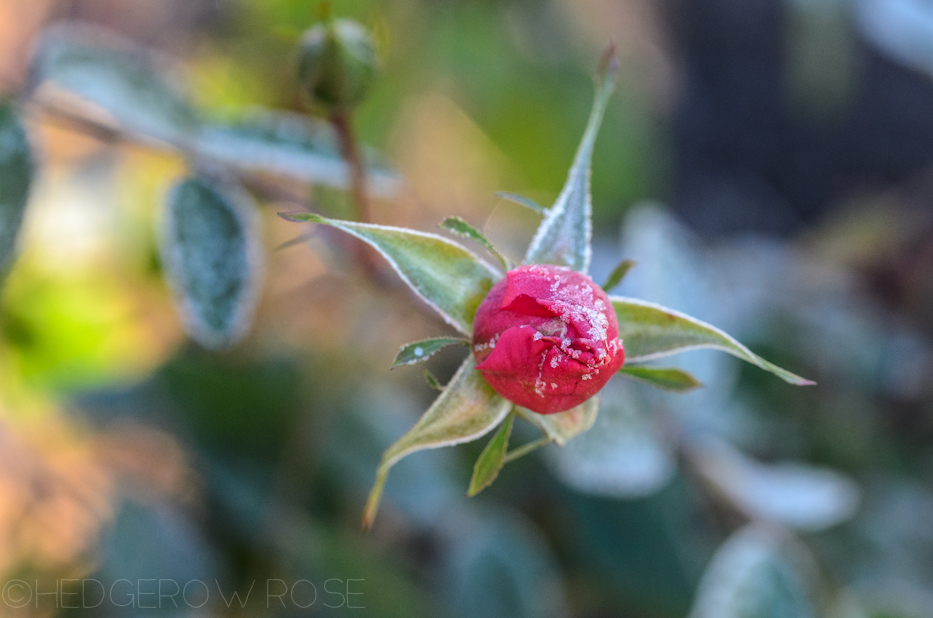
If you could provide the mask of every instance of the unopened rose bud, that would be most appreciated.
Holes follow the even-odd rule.
[[[376,74],[378,63],[371,35],[363,26],[354,21],[342,19],[329,19],[306,31],[301,40],[299,51],[299,78],[312,103],[327,112],[344,111],[350,109],[360,103],[366,95]]]
[[[527,265],[510,271],[505,278],[494,285],[476,312],[473,331],[473,351],[483,376],[495,391],[512,402],[541,414],[557,413],[579,405],[597,393],[624,363],[624,352],[613,307],[606,293],[587,276],[563,267],[544,265]]]

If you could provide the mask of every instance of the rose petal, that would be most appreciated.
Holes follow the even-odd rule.
[[[566,274],[576,274],[568,269],[560,267],[549,267],[533,265],[520,267],[508,272],[506,276],[507,284],[502,306],[510,305],[518,296],[526,295],[534,299],[541,300],[552,298],[554,293],[551,287],[556,283],[560,283],[561,275]]]
[[[506,296],[500,309],[510,311],[524,315],[551,318],[556,317],[556,314],[550,309],[540,303],[534,298],[526,294],[520,294],[516,296],[509,302],[508,292],[506,292]]]
[[[494,348],[477,368],[495,391],[514,403],[538,413],[547,414],[565,411],[582,403],[597,393],[622,365],[625,356],[620,353],[608,363],[594,369],[576,360],[561,350],[558,339],[553,337],[541,337],[533,327],[523,326],[509,329],[502,333]]]

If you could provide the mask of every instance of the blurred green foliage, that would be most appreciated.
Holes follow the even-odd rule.
[[[450,333],[417,312],[409,296],[355,289],[320,235],[276,251],[295,236],[266,211],[270,280],[252,336],[230,352],[211,353],[186,342],[158,277],[153,189],[178,173],[178,161],[128,148],[82,144],[33,118],[29,133],[50,155],[16,268],[6,280],[0,305],[0,471],[11,490],[0,492],[0,528],[19,538],[52,538],[58,553],[37,542],[0,545],[3,576],[202,579],[240,588],[269,579],[361,578],[366,610],[316,608],[318,615],[535,617],[544,616],[671,618],[689,614],[705,569],[723,542],[753,516],[735,510],[697,475],[677,446],[709,432],[755,454],[774,480],[772,463],[792,459],[838,468],[858,480],[864,497],[856,518],[829,530],[800,533],[819,563],[825,589],[821,616],[923,618],[933,606],[933,539],[930,534],[929,437],[933,434],[929,324],[891,306],[853,280],[898,255],[911,224],[877,195],[867,199],[882,217],[851,216],[881,248],[858,264],[828,255],[839,239],[868,248],[842,221],[830,222],[794,245],[767,240],[702,245],[661,209],[629,208],[643,199],[670,197],[672,145],[669,111],[647,92],[635,61],[623,59],[621,80],[595,147],[593,170],[597,280],[623,257],[639,260],[622,285],[626,293],[682,309],[731,330],[758,353],[820,381],[817,389],[793,389],[756,368],[698,353],[682,363],[708,387],[680,398],[627,389],[599,428],[610,447],[558,452],[554,446],[504,468],[496,483],[470,502],[462,495],[483,442],[403,460],[387,485],[384,518],[370,536],[359,531],[359,516],[381,454],[436,396],[416,368],[387,371],[399,343]],[[450,101],[500,159],[491,165],[515,190],[550,205],[564,181],[592,100],[591,67],[604,43],[580,34],[571,21],[592,6],[532,1],[334,1],[334,12],[373,28],[385,71],[355,118],[363,141],[403,160],[417,135],[403,121],[420,100],[436,95]],[[294,45],[316,18],[315,6],[300,0],[220,3],[203,20],[179,21],[163,50],[181,55],[195,101],[217,117],[238,117],[248,105],[303,111],[295,70]],[[381,215],[426,230],[437,221],[419,196],[382,205]],[[427,363],[443,384],[454,372],[460,353],[446,348]],[[784,507],[805,492],[763,482],[762,491]],[[497,204],[491,193],[468,212],[444,212],[480,222]],[[214,607],[218,615],[271,615],[261,602],[245,610]],[[800,55],[816,44],[813,31],[797,31]],[[515,443],[537,437],[526,424],[515,422]],[[317,188],[316,199],[340,211],[340,200]],[[111,200],[86,192],[81,182],[107,187]],[[106,616],[136,616],[131,608],[107,607]],[[622,249],[615,245],[617,225],[625,220]],[[438,178],[455,193],[460,176]],[[431,133],[444,157],[452,147]],[[920,275],[910,289],[923,299]],[[272,615],[305,615],[294,607]],[[108,507],[91,508],[102,493]],[[796,76],[812,89],[814,76]]]

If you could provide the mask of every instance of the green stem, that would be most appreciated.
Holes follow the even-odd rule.
[[[342,155],[349,168],[351,193],[356,209],[356,221],[363,223],[372,223],[372,219],[366,179],[366,172],[352,125],[350,113],[345,111],[334,111],[330,117],[330,121],[336,133]],[[376,254],[364,243],[358,241],[353,243],[357,260],[365,273],[373,282],[379,282],[380,263]]]
[[[366,183],[365,170],[354,133],[349,112],[337,111],[330,116],[330,121],[336,132],[343,157],[350,169],[350,182],[351,192],[356,208],[356,221],[364,223],[371,223],[371,214]]]
[[[517,459],[549,443],[550,439],[546,436],[536,440],[525,444],[506,454],[504,459],[504,463],[508,463]]]

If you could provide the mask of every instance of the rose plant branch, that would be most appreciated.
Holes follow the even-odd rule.
[[[35,99],[27,99],[20,103],[21,108],[34,111],[49,121],[64,129],[110,144],[122,143],[149,148],[153,147],[152,141],[115,125],[84,115],[73,109],[66,109],[60,105]],[[223,170],[225,175],[236,179],[253,193],[265,200],[291,204],[297,207],[310,210],[316,205],[296,192],[290,191],[279,182],[274,182],[260,174],[230,165],[222,161],[210,161],[209,165]],[[166,142],[165,146],[192,160],[201,158],[183,143]]]
[[[261,246],[260,221],[253,195],[306,211],[314,207],[306,195],[310,186],[319,184],[351,191],[360,219],[369,219],[369,198],[392,195],[399,180],[374,151],[357,141],[350,124],[352,111],[365,97],[378,67],[370,33],[357,23],[329,17],[306,32],[299,49],[298,79],[317,118],[288,111],[253,109],[234,120],[217,120],[193,102],[175,61],[95,24],[67,21],[46,28],[35,43],[27,82],[17,89],[17,104],[0,103],[12,109],[11,127],[30,114],[108,143],[125,143],[181,155],[190,171],[173,185],[199,189],[185,192],[186,200],[172,200],[180,193],[169,191],[163,207],[180,215],[163,217],[160,252],[175,264],[165,275],[188,335],[206,348],[227,348],[239,342],[249,331],[261,285],[263,259],[251,248]],[[369,280],[385,290],[386,285],[377,256],[364,245],[334,234]],[[0,235],[0,253],[13,254],[25,203],[18,196],[7,222],[0,214],[0,228],[12,231]]]
[[[420,231],[330,219],[311,213],[281,213],[287,220],[330,225],[362,240],[378,250],[411,289],[457,331],[471,339],[472,353],[417,424],[385,452],[364,511],[363,524],[368,529],[373,524],[390,468],[402,458],[419,450],[443,447],[475,440],[496,429],[508,417],[508,426],[501,427],[476,461],[468,495],[475,495],[494,480],[504,464],[550,441],[560,446],[591,428],[599,411],[598,391],[617,373],[671,391],[684,392],[700,385],[694,378],[682,370],[636,366],[642,362],[702,347],[724,351],[773,373],[794,385],[813,383],[768,362],[719,329],[676,311],[635,299],[608,296],[587,274],[591,256],[592,208],[590,193],[590,163],[595,140],[619,67],[612,46],[605,53],[596,77],[596,94],[590,118],[561,194],[550,208],[542,210],[520,196],[506,196],[545,215],[521,265],[514,269],[505,261],[505,275],[455,241]],[[544,437],[509,452],[508,442],[515,414],[539,427]],[[487,247],[493,256],[501,255],[477,230],[461,219],[448,218],[442,227]],[[407,364],[427,355],[427,341],[402,346]],[[615,285],[631,265],[623,263],[606,284]]]
[[[350,192],[355,208],[355,221],[370,224],[372,217],[366,170],[353,125],[353,111],[366,97],[379,67],[371,35],[355,22],[335,19],[329,2],[320,4],[322,21],[304,33],[299,48],[299,77],[311,108],[325,116],[334,130],[342,156],[348,167]],[[352,252],[362,272],[374,283],[380,283],[378,259],[365,244],[353,240]]]
[[[340,143],[342,153],[349,166],[350,176],[351,195],[356,206],[356,220],[362,222],[372,222],[371,211],[367,189],[366,174],[362,160],[360,156],[356,138],[352,124],[352,119],[349,112],[337,111],[332,114],[329,120],[334,129]]]
[[[551,439],[547,436],[540,438],[516,448],[505,455],[503,463],[509,463],[518,459],[551,442]]]
[[[352,124],[351,111],[337,110],[331,114],[329,121],[334,128],[343,156],[349,167],[350,191],[355,208],[355,220],[362,222],[371,222],[372,218],[370,200],[368,193],[365,167],[360,156],[357,140]],[[380,280],[379,274],[379,264],[371,251],[364,243],[353,241],[352,252],[362,273],[373,282],[378,284]]]

